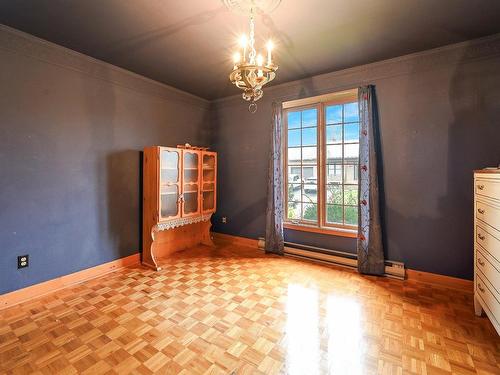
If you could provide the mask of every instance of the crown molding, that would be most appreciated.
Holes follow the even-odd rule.
[[[271,97],[275,100],[285,101],[297,99],[303,96],[320,95],[336,90],[348,89],[379,80],[441,68],[445,66],[468,63],[500,55],[500,33],[489,36],[381,61],[309,77],[272,86],[266,88],[264,99]],[[155,96],[170,101],[207,109],[213,105],[219,107],[233,104],[241,100],[241,95],[237,94],[217,99],[211,101],[148,78],[26,33],[0,23],[0,49],[16,53],[81,73],[108,83],[143,94]],[[309,91],[298,95],[305,86]]]
[[[205,109],[209,108],[210,101],[151,79],[64,47],[26,33],[0,23],[0,49],[15,53],[77,72],[108,83],[143,94],[155,96],[170,101],[199,107]]]
[[[398,76],[419,73],[452,65],[463,64],[500,56],[500,33],[490,36],[427,50],[359,66],[313,76],[268,87],[265,89],[264,100],[266,96],[281,101],[294,100],[303,97],[304,93],[299,94],[305,86],[308,90],[306,96],[329,93],[332,89],[339,90],[344,90],[367,84],[379,80],[392,78]],[[211,101],[215,106],[224,107],[237,101],[241,101],[241,94],[236,94]]]

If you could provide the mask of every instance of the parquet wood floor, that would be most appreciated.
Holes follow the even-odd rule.
[[[227,244],[212,249],[201,247],[182,252],[163,262],[164,270],[156,272],[138,266],[117,272],[0,312],[0,372],[11,374],[126,374],[327,374],[500,374],[500,339],[487,319],[474,317],[472,294],[420,283],[361,276],[354,272],[292,259],[263,255],[258,250]]]

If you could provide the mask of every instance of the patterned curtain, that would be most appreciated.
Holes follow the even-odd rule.
[[[272,116],[269,159],[268,174],[267,204],[266,219],[265,252],[283,255],[284,251],[283,224],[283,184],[282,161],[282,149],[281,145],[282,135],[282,107],[281,103],[273,103],[272,108]]]
[[[381,160],[380,155],[380,145],[378,115],[375,92],[375,86],[359,87],[358,96],[360,120],[359,151],[359,200],[358,219],[359,231],[357,243],[358,263],[358,271],[364,274],[383,275],[385,271],[381,213],[380,208],[379,191],[379,171],[381,166],[377,167],[377,161]]]

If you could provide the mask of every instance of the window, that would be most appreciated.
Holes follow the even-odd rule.
[[[285,192],[285,227],[332,233],[337,230],[336,234],[356,232],[358,220],[358,175],[359,153],[359,118],[357,98],[357,89],[325,96],[284,103],[284,142],[285,178],[287,182]]]

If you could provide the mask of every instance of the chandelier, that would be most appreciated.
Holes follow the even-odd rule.
[[[257,109],[257,105],[255,102],[263,96],[263,86],[271,81],[275,78],[278,67],[273,61],[272,57],[273,43],[270,39],[266,45],[267,53],[265,57],[256,51],[255,44],[255,27],[254,16],[257,11],[264,12],[273,10],[280,2],[280,0],[222,0],[228,8],[249,15],[250,20],[249,35],[244,35],[240,38],[239,43],[240,50],[233,55],[233,61],[234,65],[229,77],[230,81],[238,88],[243,90],[242,98],[250,103],[248,108],[251,113],[255,113]]]

